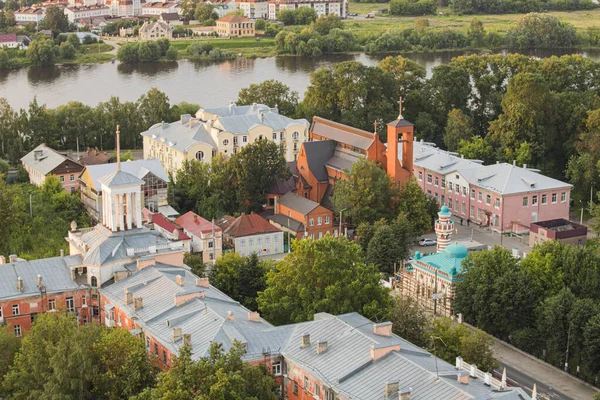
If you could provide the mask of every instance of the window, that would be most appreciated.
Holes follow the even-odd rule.
[[[238,138],[236,135],[233,139],[233,144],[236,145],[238,144]]]
[[[317,219],[317,225],[322,225],[322,218],[320,215]]]
[[[542,196],[542,200],[541,201],[542,205],[546,205],[547,203],[547,194],[543,194]]]
[[[439,185],[439,178],[436,176],[434,180],[434,185],[437,186]]]
[[[443,178],[441,182],[441,188],[445,188],[446,186],[446,182]]]
[[[56,310],[56,299],[50,299],[48,302],[48,309],[49,311],[53,311]]]
[[[311,239],[314,240],[314,233],[311,233],[310,236]]]
[[[564,202],[562,203],[566,202],[566,192],[562,192],[561,195],[561,202]]]
[[[14,328],[14,333],[16,337],[22,337],[22,333],[21,326],[19,325],[15,325]]]
[[[2,308],[0,306],[0,318],[4,317],[3,316]]]
[[[275,132],[273,132],[272,136],[273,140],[276,140],[277,138],[277,133]]]
[[[212,261],[214,260],[214,252],[210,252],[212,253],[209,253],[209,260]]]
[[[422,180],[423,179],[423,175],[422,172],[419,171],[418,174],[418,180]]]
[[[279,376],[282,374],[281,367],[281,361],[277,361],[272,364],[272,374],[275,376]]]
[[[64,182],[65,181],[64,176],[60,176],[60,182]]]
[[[441,200],[440,204],[443,205],[445,204],[445,196],[443,195],[441,195]]]
[[[457,200],[455,200],[455,205],[454,209],[457,213],[459,210],[459,201]]]
[[[486,197],[486,204],[489,205],[491,204],[491,195],[487,194]]]
[[[523,207],[527,207],[528,206],[528,202],[529,198],[527,197],[523,197]]]
[[[450,211],[452,208],[452,203],[453,205],[452,200],[451,198],[448,198],[448,205],[447,205]]]
[[[75,179],[73,174],[71,174],[70,177],[70,181],[74,181]]]
[[[262,239],[263,238],[259,237],[257,239],[257,245],[261,246],[260,245],[262,244]]]
[[[496,209],[500,208],[500,199],[498,198],[496,198],[494,202],[494,206]]]
[[[307,392],[309,388],[309,381],[308,377],[304,377],[304,388]]]
[[[19,310],[19,306],[18,304],[14,304],[13,306],[12,304],[12,315],[18,315],[20,314]]]
[[[430,198],[432,195],[432,191],[431,190],[427,190],[427,194]]]
[[[67,297],[66,300],[66,308],[68,312],[74,312],[75,310],[73,297]]]
[[[462,213],[462,214],[466,214],[466,205],[463,201],[461,209]]]
[[[310,218],[309,221],[309,226],[314,226],[314,218]]]
[[[482,202],[483,195],[481,191],[479,191],[478,194],[478,201],[481,202]]]
[[[326,215],[325,218],[325,224],[329,224],[330,223],[330,219],[329,215]]]
[[[212,240],[208,242],[208,248],[213,248],[214,246],[214,244]]]
[[[434,197],[436,200],[437,202],[438,198],[438,193],[436,193],[438,192],[434,193]]]
[[[473,201],[475,198],[475,190],[473,189],[471,189],[470,193],[470,197]]]
[[[245,143],[247,143],[248,139],[247,136],[243,136],[242,138],[242,142]]]
[[[298,394],[298,384],[295,382],[293,382],[293,394],[297,396]]]
[[[121,316],[121,314],[119,313],[117,313],[117,323],[120,327],[122,325]]]
[[[285,140],[285,132],[280,132],[280,140],[283,141]]]
[[[321,239],[323,236],[323,232],[318,232],[318,239]]]
[[[427,176],[427,183],[430,183],[431,185],[432,181],[432,176],[433,175],[429,174]]]
[[[146,337],[146,347],[149,348],[150,348],[150,338],[148,337]]]
[[[240,244],[241,247],[245,247],[246,246],[246,242],[245,239],[241,239]]]
[[[455,186],[455,191],[458,195],[460,192],[460,187],[457,183]]]
[[[451,193],[453,190],[453,184],[452,182],[448,182],[448,188]]]
[[[478,208],[477,211],[477,219],[480,220],[481,220],[481,215],[482,213],[480,208]]]
[[[227,139],[225,139],[223,141],[222,140],[223,146],[228,146],[229,142],[229,140]]]
[[[253,246],[254,244],[254,239],[250,238],[252,239],[249,239],[249,246]]]
[[[299,136],[299,133],[297,132],[293,132],[292,135],[293,140],[297,140]]]
[[[552,193],[551,197],[552,201],[552,203],[556,203],[557,201],[557,193]]]
[[[315,388],[314,393],[317,398],[320,396],[320,386],[317,384],[315,384]]]
[[[462,192],[463,196],[466,196],[467,194],[467,187],[465,186],[462,187]]]
[[[156,343],[154,343],[154,352],[157,356],[159,353],[158,344]]]
[[[538,197],[537,195],[533,195],[532,198],[532,206],[537,206],[538,204]]]
[[[271,240],[271,237],[270,236],[266,236],[265,240],[265,244],[266,243],[270,244]]]
[[[99,306],[92,306],[92,316],[94,317],[98,317],[100,315],[99,312]]]
[[[204,155],[205,154],[201,151],[197,151],[199,152],[196,152],[195,158],[199,161],[203,161]]]
[[[472,204],[470,207],[470,218],[474,218],[475,216],[475,208]]]
[[[167,361],[167,354],[165,350],[163,350],[162,353],[163,363],[165,363],[166,365]]]
[[[92,276],[91,279],[91,287],[93,287],[94,288],[98,286],[97,283],[97,278],[94,276]]]

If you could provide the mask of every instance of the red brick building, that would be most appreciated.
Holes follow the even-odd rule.
[[[269,216],[268,219],[271,223],[280,229],[295,235],[299,239],[305,238],[318,239],[328,233],[337,237],[338,233],[338,227],[334,225],[333,216],[333,211],[309,199],[290,192],[279,199],[275,204],[275,215]]]

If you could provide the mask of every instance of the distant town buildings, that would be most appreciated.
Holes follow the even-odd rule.
[[[69,22],[73,23],[77,22],[82,19],[86,18],[105,17],[110,16],[110,9],[108,6],[95,4],[93,5],[85,5],[71,6],[65,7],[64,11],[68,18]]]
[[[164,13],[173,13],[180,14],[180,3],[176,2],[144,2],[141,7],[141,14],[144,16],[158,16]]]
[[[243,11],[245,17],[252,19],[258,19],[260,18],[265,19],[269,19],[268,11],[269,13],[268,0],[247,0],[243,1],[238,2],[239,9]]]
[[[500,163],[484,166],[481,161],[466,159],[457,154],[442,150],[429,143],[414,141],[414,174],[419,184],[427,195],[432,196],[442,205],[447,205],[454,216],[492,229],[496,231],[520,233],[527,233],[532,222],[563,218],[569,219],[569,202],[572,185],[543,175],[538,170],[506,163]]]
[[[556,219],[537,222],[532,222],[530,226],[529,241],[530,247],[552,240],[556,240],[566,244],[569,244],[577,246],[584,246],[587,241],[588,227],[570,221],[565,219]]]
[[[194,118],[188,114],[182,115],[179,121],[168,123],[164,122],[153,125],[150,129],[142,133],[144,158],[158,158],[166,171],[175,175],[185,161],[197,160],[203,162],[210,162],[217,154],[230,155],[236,153],[248,144],[260,139],[270,140],[279,145],[287,161],[294,161],[298,155],[301,143],[308,139],[308,122],[303,119],[295,120],[279,114],[277,108],[256,104],[245,106],[237,106],[232,103],[228,106],[204,109],[200,109]]]
[[[226,244],[231,248],[242,256],[247,256],[255,252],[259,256],[274,255],[284,253],[284,236],[282,231],[257,214],[242,214],[239,218],[228,217],[219,219],[217,222],[223,230]]]
[[[272,0],[268,0],[268,18],[271,20],[276,20],[279,12],[285,10],[296,10],[302,7],[308,7],[314,9],[318,17],[325,16],[331,14],[336,15],[342,18],[346,18],[348,15],[348,0]]]
[[[92,165],[105,164],[110,161],[110,156],[105,152],[100,151],[97,147],[92,148],[87,148],[85,155],[80,155],[76,158],[80,163],[86,166]]]
[[[141,209],[145,207],[154,212],[158,211],[159,207],[167,205],[167,190],[169,178],[159,161],[155,159],[129,161],[121,163],[121,167],[122,171],[126,172],[143,181],[141,195],[139,199]],[[94,221],[102,221],[103,215],[103,198],[102,185],[100,179],[104,176],[117,171],[117,163],[111,163],[109,164],[99,164],[86,166],[81,173],[79,180],[81,192],[81,199],[86,210]]]
[[[172,39],[172,30],[171,26],[167,23],[161,21],[151,22],[146,21],[139,29],[139,36],[141,40],[146,41],[150,40],[167,39]]]
[[[7,47],[7,48],[26,49],[30,43],[30,39],[27,36],[14,34],[0,34],[0,48]]]
[[[30,23],[36,24],[44,18],[45,14],[44,10],[40,7],[34,6],[29,7],[22,7],[14,12],[15,18],[16,23],[23,25]]]
[[[255,36],[255,32],[254,21],[244,16],[240,16],[236,14],[229,14],[216,21],[217,32],[220,36],[235,37],[251,37]]]
[[[78,178],[81,172],[84,168],[82,164],[57,152],[44,144],[41,144],[21,159],[22,165],[29,175],[30,183],[35,185],[40,186],[44,183],[47,176],[54,175],[58,177],[64,189],[68,192],[73,193],[79,189],[79,183]]]

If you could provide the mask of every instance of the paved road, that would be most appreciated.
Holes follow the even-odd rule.
[[[532,393],[534,383],[536,384],[538,399],[553,400],[577,400],[560,393],[555,389],[535,380],[528,375],[521,371],[501,363],[499,368],[495,369],[493,372],[494,377],[501,379],[503,370],[506,366],[507,374],[507,385],[515,387],[522,387],[530,396]]]

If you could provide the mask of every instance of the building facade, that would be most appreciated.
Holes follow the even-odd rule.
[[[91,18],[105,16],[110,16],[110,8],[106,6],[102,5],[95,5],[84,6],[86,5],[74,6],[65,7],[64,11],[68,18],[69,22],[73,23],[77,22],[81,19],[86,18]]]
[[[222,256],[223,250],[223,230],[216,223],[209,221],[190,211],[174,219],[175,224],[183,229],[184,233],[192,239],[191,248],[193,253],[202,253],[204,263],[213,263]]]
[[[269,11],[268,0],[247,0],[238,2],[239,9],[243,11],[245,17],[252,19],[258,19],[260,18],[265,19],[269,19]]]
[[[16,23],[23,25],[30,23],[37,24],[43,19],[45,15],[45,11],[40,7],[33,6],[29,7],[22,7],[14,12],[15,18]]]
[[[167,39],[172,39],[172,30],[171,26],[167,23],[161,21],[151,22],[146,21],[139,29],[139,34],[140,40],[146,41],[150,40]]]
[[[229,14],[216,21],[217,32],[220,36],[235,37],[251,37],[255,36],[255,32],[254,21],[246,17],[233,14]]]
[[[556,219],[547,221],[533,222],[531,224],[529,238],[529,246],[533,247],[538,244],[541,244],[547,241],[553,240],[557,240],[566,244],[577,246],[585,246],[587,239],[588,227],[563,219]]]
[[[486,226],[496,231],[522,233],[528,232],[531,222],[563,218],[569,219],[569,204],[572,185],[543,175],[538,170],[506,163],[483,165],[481,161],[465,159],[457,154],[441,150],[429,143],[414,142],[414,175],[424,192],[438,201],[440,205],[447,205],[454,216],[482,226]]]
[[[314,9],[319,17],[331,14],[336,15],[342,18],[346,18],[348,15],[348,0],[268,0],[268,12],[270,20],[276,20],[279,12],[285,10],[296,10],[302,7],[308,7]]]
[[[164,13],[180,13],[180,7],[179,3],[175,2],[146,2],[142,3],[141,10],[143,16],[159,16]]]
[[[243,214],[237,218],[226,218],[221,220],[225,221],[221,227],[224,232],[224,236],[226,244],[242,256],[247,256],[255,252],[259,256],[263,256],[280,254],[284,252],[284,236],[282,231],[257,214]]]
[[[30,39],[26,36],[22,35],[10,34],[0,34],[0,48],[7,47],[7,48],[26,49],[30,43]]]
[[[218,154],[226,156],[237,153],[243,147],[261,139],[269,140],[279,145],[287,161],[294,161],[298,155],[301,143],[308,139],[308,123],[305,119],[296,120],[280,115],[277,108],[270,108],[264,105],[237,106],[231,103],[229,106],[198,110],[194,119],[189,115],[182,115],[179,121],[170,123],[159,123],[142,133],[144,158],[158,158],[166,171],[174,176],[185,161],[197,160],[203,162],[209,162]]]
[[[54,175],[58,177],[66,192],[73,193],[79,189],[79,182],[78,178],[84,167],[80,163],[61,154],[43,144],[41,144],[21,159],[22,164],[29,175],[30,183],[39,186],[43,185],[47,176]]]
[[[306,198],[290,192],[285,195],[276,201],[275,206],[274,215],[268,217],[268,220],[278,228],[294,235],[299,239],[308,238],[315,239],[319,239],[328,234],[338,237],[339,231],[339,227],[334,224],[332,210]]]

